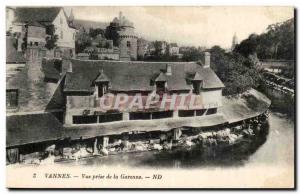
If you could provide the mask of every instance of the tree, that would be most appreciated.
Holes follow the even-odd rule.
[[[84,29],[80,31],[76,36],[75,47],[75,51],[76,53],[80,53],[84,52],[84,51],[87,47],[91,46],[91,38],[87,32]]]
[[[226,53],[224,49],[223,49],[218,46],[215,46],[210,49],[211,57],[211,66],[219,77],[222,80],[226,87],[223,90],[224,95],[235,95],[243,92],[253,87],[257,87],[260,82],[261,78],[259,73],[254,64],[252,59],[245,57],[238,53]]]
[[[247,39],[243,40],[240,44],[236,46],[234,52],[237,52],[241,54],[245,57],[247,57],[252,54],[257,53],[258,59],[279,59],[294,60],[294,54],[295,56],[294,50],[295,44],[294,46],[295,37],[294,30],[295,32],[294,25],[294,20],[293,18],[284,22],[272,24],[267,27],[266,32],[259,35],[251,34]]]
[[[47,26],[46,31],[47,36],[46,37],[46,42],[45,47],[50,50],[54,49],[57,45],[56,43],[58,39],[58,35],[55,34],[55,29],[54,25],[49,25],[51,26]]]
[[[244,40],[239,44],[235,46],[234,52],[237,52],[241,54],[245,57],[247,57],[251,54],[254,54],[256,52],[258,43],[258,35],[254,34],[251,34],[248,38]]]
[[[118,47],[119,45],[119,32],[117,32],[121,29],[120,28],[119,26],[116,26],[112,24],[110,25],[106,28],[106,29],[104,34],[106,39],[111,40],[113,40],[113,45]]]
[[[97,28],[93,29],[95,28],[90,28],[89,32],[89,36],[94,39],[99,35],[101,35],[103,38],[104,34],[104,30],[100,28]]]
[[[200,51],[200,50],[195,47],[189,47],[182,53],[183,55],[182,60],[185,61],[198,61],[204,58],[204,53]]]

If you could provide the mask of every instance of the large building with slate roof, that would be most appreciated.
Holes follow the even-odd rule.
[[[48,142],[69,138],[73,140],[93,138],[103,136],[118,135],[135,131],[146,132],[159,131],[164,132],[179,128],[202,128],[213,127],[257,116],[267,109],[270,103],[261,95],[250,95],[249,99],[233,99],[222,96],[223,84],[209,65],[209,55],[206,53],[206,62],[163,62],[119,61],[65,60],[60,64],[58,59],[44,59],[41,70],[41,77],[37,80],[30,80],[30,73],[26,67],[17,71],[16,75],[7,79],[6,88],[13,91],[6,99],[10,99],[6,114],[7,127],[6,134],[7,138],[6,145],[8,149],[28,144]],[[147,104],[148,95],[158,94],[157,102],[142,107],[129,105],[138,94],[140,99],[143,105]],[[174,94],[187,96],[183,107],[178,106],[172,107],[170,101],[165,99],[171,99]],[[107,105],[115,102],[118,95],[128,95],[128,101],[117,107],[107,107]],[[159,106],[163,100],[170,102],[163,107]],[[175,100],[175,105],[181,104],[181,98]],[[193,98],[196,103],[196,107],[189,104]],[[100,104],[103,99],[104,104]]]
[[[19,26],[17,27],[7,29],[7,31],[11,31],[11,33],[20,33],[20,42],[25,38],[28,46],[44,46],[46,43],[46,36],[49,36],[51,26],[53,26],[56,34],[58,38],[57,43],[58,51],[64,56],[75,56],[75,36],[76,30],[66,13],[62,7],[17,7],[9,11],[14,13],[10,16],[14,18],[7,22],[13,23],[8,26]],[[18,31],[13,30],[18,28]],[[21,45],[22,43],[18,44]]]
[[[193,116],[197,115],[202,116],[206,114],[218,114],[218,108],[222,106],[222,92],[223,84],[211,68],[207,65],[194,62],[142,62],[138,61],[134,62],[114,61],[91,61],[71,60],[69,70],[66,74],[63,91],[66,97],[65,125],[103,123],[114,121],[133,120],[144,120],[158,118],[165,118]],[[187,106],[181,110],[166,104],[166,107],[162,107],[158,104],[164,99],[160,98],[158,103],[147,108],[135,107],[130,107],[129,104],[136,94],[141,94],[142,103],[145,104],[149,95],[158,94],[162,97],[165,93],[166,99],[172,98],[172,94],[181,95],[186,95],[187,102]],[[118,94],[125,94],[129,95],[129,100],[121,106],[116,107],[114,106],[108,109],[103,108],[100,101],[103,99],[109,104],[115,102]],[[192,99],[195,99],[197,107],[188,105]]]

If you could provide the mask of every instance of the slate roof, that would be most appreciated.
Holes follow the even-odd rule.
[[[156,81],[167,81],[167,75],[166,77],[165,73],[161,72],[157,75],[159,76],[154,76],[157,77],[153,80]]]
[[[62,124],[50,113],[39,113],[35,114],[11,115],[6,117],[6,146],[8,147],[12,146],[25,144],[38,142],[50,140],[55,140],[61,138]]]
[[[51,59],[47,60],[43,59],[42,64],[42,72],[44,73],[44,77],[50,79],[58,81],[61,77],[59,70],[58,71],[60,65],[62,65],[60,60],[56,59]]]
[[[107,76],[105,74],[103,70],[101,70],[98,75],[96,79],[95,78],[94,83],[105,82],[109,82],[109,80]]]
[[[15,12],[16,16],[15,22],[25,22],[35,26],[39,26],[48,25],[52,24],[52,23],[62,9],[69,27],[72,28],[76,29],[76,27],[69,22],[68,17],[66,13],[62,7],[18,7]]]
[[[53,22],[53,21],[57,16],[62,8],[60,7],[19,7],[17,8],[16,9],[16,22],[32,22],[36,21],[43,22]]]
[[[25,57],[24,57],[22,52],[17,51],[17,50],[13,45],[13,44],[15,40],[14,38],[10,37],[6,37],[6,63],[24,63],[25,65],[26,61]]]
[[[198,81],[202,81],[203,79],[202,75],[201,77],[200,75],[197,71],[191,80]]]
[[[67,92],[93,92],[92,83],[97,77],[100,68],[103,70],[110,81],[111,90],[116,91],[153,91],[153,82],[152,84],[153,77],[166,69],[166,64],[171,64],[172,75],[167,77],[168,90],[187,90],[191,89],[191,85],[187,81],[187,75],[198,73],[203,79],[203,89],[222,88],[224,85],[211,68],[204,68],[200,65],[194,62],[148,62],[132,61],[128,62],[122,61],[96,61],[88,60],[84,61],[80,60],[71,60],[72,64],[72,72],[67,72],[66,77],[64,91]]]

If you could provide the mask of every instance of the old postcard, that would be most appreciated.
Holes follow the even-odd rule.
[[[109,6],[76,6],[54,7],[50,5],[46,7],[6,6],[6,187],[11,188],[196,188],[240,188],[276,188],[295,189],[295,155],[294,151],[295,105],[295,20],[293,7],[249,7],[229,6],[225,7],[177,6],[135,7]]]

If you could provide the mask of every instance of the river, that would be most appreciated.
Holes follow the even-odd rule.
[[[41,187],[41,188],[57,186],[59,188],[78,187],[84,187],[89,188],[98,187],[111,188],[115,187],[120,188],[141,188],[153,187],[158,188],[245,188],[294,188],[294,122],[282,114],[271,112],[269,118],[268,134],[261,139],[256,139],[257,144],[246,143],[236,147],[232,146],[222,151],[214,150],[203,151],[199,152],[199,149],[189,150],[180,150],[168,152],[164,151],[158,152],[146,152],[121,154],[102,157],[96,157],[74,161],[45,165],[15,165],[7,167],[7,181],[8,185],[14,185],[16,180],[20,180],[21,187]],[[80,178],[83,174],[92,176],[105,175],[122,176],[120,175],[138,176],[144,178],[139,180],[126,179],[88,180],[84,180]],[[44,179],[45,174],[54,173],[62,173],[69,173],[78,178],[69,179],[73,181],[71,182],[67,179]],[[153,175],[158,174],[163,178],[160,180],[152,180]],[[43,184],[37,184],[37,178],[41,179]],[[32,177],[34,172],[34,182]]]
[[[98,157],[81,160],[77,162],[77,165],[100,166],[129,167],[156,168],[194,168],[217,167],[232,167],[268,165],[293,167],[294,161],[294,122],[281,113],[270,112],[269,123],[269,132],[265,139],[259,141],[261,142],[253,146],[245,145],[220,151],[216,150],[208,150],[204,151],[194,150],[183,150],[167,152],[159,152],[155,151],[149,152],[131,153],[107,156],[108,157]]]

